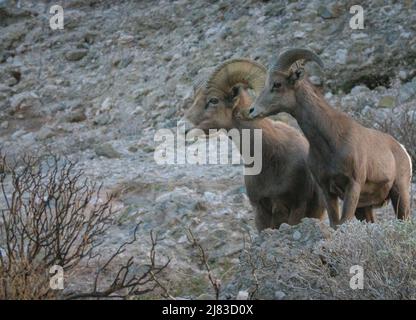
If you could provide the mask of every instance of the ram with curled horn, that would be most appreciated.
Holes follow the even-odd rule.
[[[234,59],[224,63],[215,70],[206,81],[197,85],[193,104],[187,111],[183,120],[187,122],[187,132],[196,127],[208,135],[210,129],[223,129],[227,131],[235,128],[240,132],[245,129],[250,131],[252,137],[252,131],[262,129],[262,171],[256,175],[245,175],[244,179],[248,197],[255,210],[255,220],[258,230],[269,228],[278,228],[281,223],[297,224],[303,217],[310,217],[322,219],[324,215],[324,203],[322,194],[306,164],[309,146],[307,140],[295,129],[283,123],[265,119],[249,121],[244,116],[252,102],[251,93],[258,94],[264,86],[266,73],[265,67],[258,63],[247,59]],[[241,147],[238,143],[236,147],[241,151]]]
[[[373,209],[384,204],[387,200],[391,200],[396,216],[401,219],[408,219],[410,215],[410,189],[412,169],[412,162],[405,148],[391,136],[376,130],[364,127],[342,111],[332,108],[325,100],[323,96],[305,77],[303,68],[291,68],[299,60],[315,62],[323,68],[322,60],[313,52],[307,49],[290,49],[281,54],[270,67],[264,89],[254,102],[249,112],[249,117],[255,119],[282,112],[288,112],[295,118],[310,143],[309,166],[322,189],[326,200],[329,218],[333,227],[355,217],[365,217],[367,221],[374,221]],[[342,215],[339,217],[338,199],[343,199]]]

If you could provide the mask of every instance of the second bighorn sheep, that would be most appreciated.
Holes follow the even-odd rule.
[[[245,175],[245,183],[248,196],[256,212],[255,220],[257,229],[277,228],[283,223],[295,224],[305,217],[310,217],[322,219],[325,211],[324,201],[321,190],[316,183],[307,165],[307,161],[309,145],[306,139],[296,130],[283,123],[275,123],[271,120],[265,119],[250,121],[245,120],[241,117],[248,109],[252,102],[249,92],[251,88],[257,95],[264,85],[267,69],[260,64],[246,59],[235,59],[226,62],[220,66],[211,74],[210,78],[196,89],[193,104],[184,116],[190,126],[188,129],[197,128],[208,134],[209,129],[221,129],[230,130],[235,128],[239,130],[241,137],[241,129],[262,129],[262,171],[257,175]],[[236,145],[241,151],[240,146]]]
[[[291,114],[298,122],[310,144],[309,165],[315,177],[323,190],[327,203],[328,214],[332,225],[337,225],[351,219],[355,214],[373,220],[373,208],[380,206],[390,198],[397,217],[406,220],[410,215],[410,189],[412,166],[411,159],[403,146],[389,135],[363,126],[356,122],[345,113],[330,107],[321,94],[303,75],[303,67],[292,68],[293,64],[300,60],[316,62],[319,66],[323,66],[321,59],[312,51],[305,49],[290,49],[280,55],[269,70],[265,86],[262,92],[257,98],[250,109],[249,116],[255,118],[285,112]],[[340,220],[339,214],[338,198],[343,199],[342,215]]]

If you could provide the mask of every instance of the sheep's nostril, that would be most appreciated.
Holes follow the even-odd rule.
[[[249,115],[251,115],[254,111],[254,107],[251,107],[249,110]]]

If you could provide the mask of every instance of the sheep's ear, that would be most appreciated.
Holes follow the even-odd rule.
[[[288,78],[288,82],[292,85],[293,85],[298,81],[302,79],[303,79],[305,73],[303,68],[298,68],[292,72]]]
[[[235,86],[233,87],[232,87],[229,98],[230,98],[231,105],[231,109],[235,109],[236,107],[240,102],[240,87],[236,86]]]
[[[231,94],[232,99],[234,99],[239,95],[240,91],[240,87],[236,86],[235,85],[232,89]]]

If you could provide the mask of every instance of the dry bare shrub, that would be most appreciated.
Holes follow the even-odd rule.
[[[319,245],[309,257],[300,261],[296,276],[287,285],[288,289],[295,288],[298,292],[302,290],[305,297],[313,299],[416,299],[416,224],[412,222],[404,222],[397,219],[376,224],[365,224],[357,221],[342,225],[332,238]],[[353,290],[350,286],[351,277],[350,268],[356,265],[362,266],[364,273],[364,288]]]
[[[0,165],[0,299],[50,299],[57,298],[66,299],[89,298],[124,298],[149,292],[157,287],[156,276],[165,269],[169,261],[157,266],[155,250],[157,240],[152,232],[151,237],[151,248],[149,263],[141,273],[133,272],[139,268],[135,265],[134,257],[129,257],[125,260],[121,260],[128,246],[137,242],[137,226],[134,232],[133,239],[122,244],[102,262],[90,278],[94,279],[92,287],[82,291],[58,291],[50,289],[50,267],[57,265],[63,268],[65,275],[74,274],[78,267],[97,260],[100,254],[100,248],[113,221],[112,198],[108,195],[104,200],[100,198],[101,187],[83,177],[83,172],[75,168],[75,163],[52,156],[41,158],[26,155],[12,166],[4,155],[0,155]]]
[[[215,299],[218,300],[220,295],[221,286],[221,282],[220,278],[215,275],[212,270],[208,261],[208,255],[206,252],[205,248],[201,245],[200,241],[196,238],[194,234],[190,228],[189,229],[188,227],[186,236],[187,236],[189,242],[192,246],[198,250],[198,254],[200,261],[204,268],[206,272],[209,281],[212,287],[215,294]]]
[[[310,291],[305,284],[295,277],[302,274],[305,268],[300,264],[304,261],[308,261],[307,265],[313,262],[320,262],[319,256],[311,253],[318,243],[332,236],[333,230],[325,223],[317,219],[304,218],[300,224],[292,226],[284,224],[278,229],[265,229],[258,236],[252,237],[248,232],[244,238],[244,247],[239,258],[238,270],[234,274],[232,278],[223,288],[220,296],[225,299],[235,299],[236,297],[252,299],[310,299]]]

